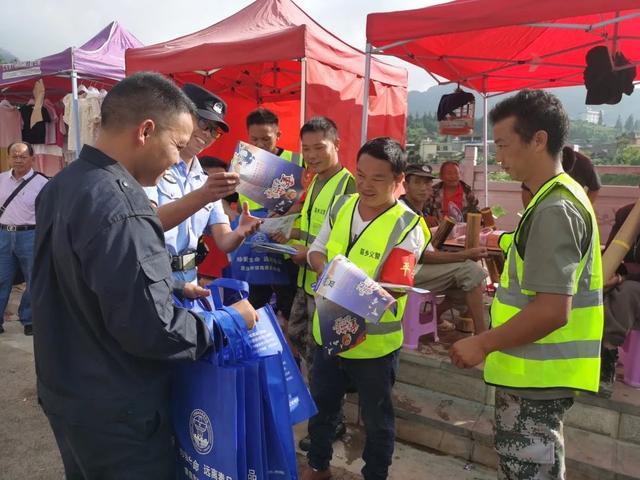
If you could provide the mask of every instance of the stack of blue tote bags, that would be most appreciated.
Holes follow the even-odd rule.
[[[248,331],[242,318],[235,309],[224,305],[220,298],[220,289],[230,290],[246,299],[248,287],[246,283],[229,279],[218,279],[208,286],[213,293],[209,298],[196,301],[174,299],[177,303],[197,313],[216,331],[216,349],[197,361],[181,363],[175,370],[172,401],[172,412],[178,456],[177,479],[252,480],[297,479],[296,457],[292,426],[314,415],[317,410],[285,340],[274,313],[269,305],[258,310],[259,318],[255,329]]]

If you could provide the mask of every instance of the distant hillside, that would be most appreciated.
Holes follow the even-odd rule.
[[[424,92],[416,91],[410,91],[408,95],[408,106],[410,114],[436,113],[441,96],[454,90],[453,86],[435,86]],[[616,105],[589,106],[592,110],[604,110],[604,123],[611,126],[615,124],[619,114],[623,123],[631,113],[637,118],[640,114],[640,89],[637,85],[634,93],[630,96],[623,95],[622,101]],[[586,91],[584,87],[554,88],[553,93],[557,95],[563,103],[571,118],[579,118],[586,110],[585,99]],[[476,117],[482,117],[482,98],[473,92],[476,96]],[[502,99],[504,96],[489,98],[489,108]]]
[[[4,49],[0,48],[0,63],[11,63],[17,61],[17,57],[8,51]]]

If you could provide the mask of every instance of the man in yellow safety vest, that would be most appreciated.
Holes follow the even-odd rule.
[[[484,361],[484,381],[495,386],[495,445],[500,460],[499,479],[565,479],[563,421],[577,390],[596,392],[599,384],[600,346],[603,331],[602,274],[598,225],[591,203],[581,186],[562,170],[561,150],[567,136],[569,125],[568,117],[559,100],[552,94],[538,90],[524,90],[495,106],[489,115],[493,126],[497,160],[514,180],[524,182],[534,193],[514,233],[502,235],[500,245],[505,253],[505,265],[491,309],[491,330],[460,340],[450,350],[451,361],[459,367],[472,367]]]
[[[337,255],[344,255],[375,280],[412,285],[414,268],[431,236],[423,219],[395,198],[394,193],[403,180],[406,163],[405,154],[398,141],[385,137],[374,139],[364,144],[358,152],[356,182],[357,194],[337,197],[308,253],[309,264],[316,273],[321,273],[327,263]],[[323,480],[331,477],[329,466],[332,454],[331,445],[347,385],[353,386],[357,390],[367,438],[363,454],[365,464],[361,472],[366,480],[386,479],[392,458],[395,436],[395,422],[391,393],[398,365],[399,353],[403,340],[401,322],[407,295],[398,297],[396,312],[386,311],[378,324],[366,322],[366,338],[354,348],[330,357],[322,347],[316,348],[310,375],[310,388],[319,412],[309,422],[310,447],[308,454],[308,465],[303,474],[303,480]],[[318,314],[316,310],[313,321],[313,335],[317,345],[322,345]]]

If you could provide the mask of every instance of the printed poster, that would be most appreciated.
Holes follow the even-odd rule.
[[[281,214],[286,213],[290,208],[301,196],[303,189],[302,180],[303,172],[302,168],[271,153],[244,142],[238,142],[230,167],[230,171],[238,173],[240,177],[240,182],[236,190],[239,193],[262,205],[269,210]]]

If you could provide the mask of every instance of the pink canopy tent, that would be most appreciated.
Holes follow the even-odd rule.
[[[301,123],[313,116],[325,115],[335,120],[338,125],[342,141],[341,156],[344,164],[353,170],[359,142],[362,95],[364,88],[364,53],[348,45],[323,28],[290,0],[258,0],[235,14],[201,31],[159,44],[126,51],[126,73],[144,70],[156,71],[169,75],[179,83],[190,82],[200,84],[224,98],[229,105],[227,120],[232,130],[213,145],[212,152],[224,158],[230,158],[237,141],[245,137],[245,116],[259,105],[272,109],[279,115],[282,134],[279,144],[285,148],[299,150],[298,133]],[[370,135],[390,135],[404,141],[406,128],[407,74],[405,69],[375,61],[370,64],[368,106]]]
[[[585,55],[593,46],[606,45],[611,53],[622,51],[632,65],[640,64],[640,3],[636,0],[582,0],[578,2],[565,2],[554,0],[457,0],[448,3],[420,9],[385,13],[372,13],[367,16],[367,65],[372,54],[393,55],[423,68],[440,84],[460,84],[478,91],[484,98],[484,147],[485,167],[487,159],[487,97],[525,88],[548,88],[583,85],[583,72],[586,65]],[[485,200],[488,196],[487,177],[485,173]],[[366,117],[362,126],[366,129]]]
[[[133,48],[143,46],[140,41],[115,21],[109,24],[96,35],[79,48],[71,47],[61,52],[34,60],[0,65],[0,93],[7,98],[25,101],[31,97],[34,84],[38,79],[43,79],[47,95],[50,99],[58,99],[67,94],[71,86],[74,102],[74,118],[78,119],[77,110],[77,96],[78,80],[85,81],[100,88],[113,85],[125,76],[124,53],[127,48]],[[75,129],[79,137],[79,128]],[[81,144],[78,137],[77,144]]]

